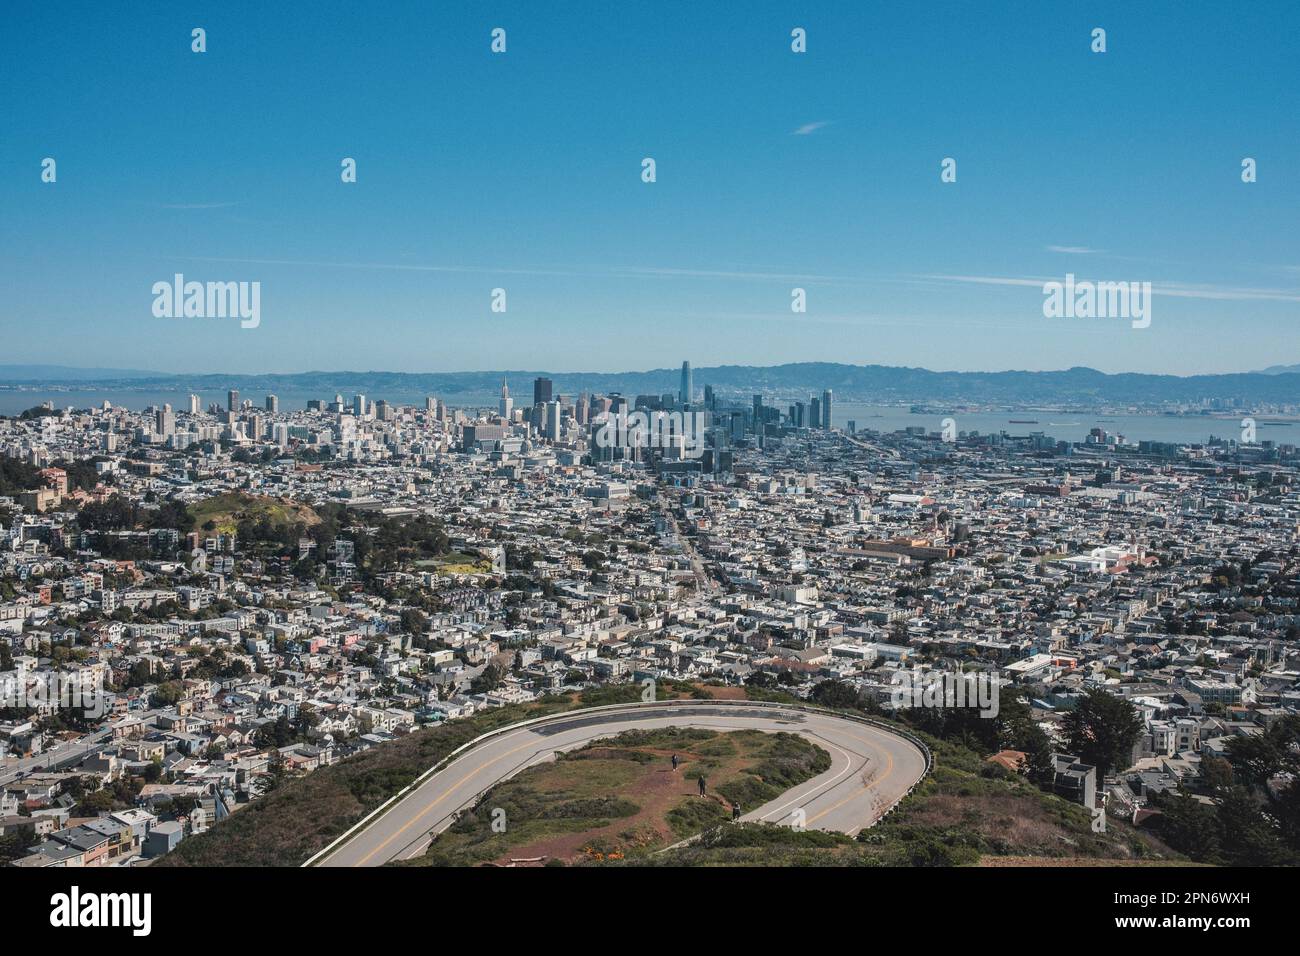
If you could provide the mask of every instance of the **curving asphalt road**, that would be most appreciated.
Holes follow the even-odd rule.
[[[435,835],[450,825],[457,811],[473,803],[486,789],[528,767],[595,740],[628,730],[685,727],[732,731],[746,729],[795,732],[823,748],[831,755],[831,768],[743,816],[742,820],[792,824],[801,809],[807,828],[839,831],[852,835],[875,822],[925,774],[926,757],[915,744],[886,730],[836,716],[769,705],[676,701],[573,713],[504,733],[480,743],[428,778],[380,816],[318,861],[319,866],[376,866],[421,855]]]

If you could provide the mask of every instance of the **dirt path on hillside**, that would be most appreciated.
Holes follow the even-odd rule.
[[[634,747],[597,748],[583,751],[591,759],[609,758],[630,750],[657,756],[661,760],[645,765],[640,776],[618,791],[618,795],[639,804],[640,809],[635,815],[614,820],[606,827],[555,836],[516,847],[490,864],[500,866],[541,866],[553,858],[573,863],[584,860],[622,859],[622,851],[657,845],[667,846],[679,839],[665,817],[683,798],[706,799],[716,802],[730,815],[731,804],[715,792],[699,798],[697,781],[685,777],[687,770],[706,759],[720,762],[721,766],[710,769],[707,776],[721,783],[737,776],[749,759],[744,753],[724,758],[713,757],[705,758],[689,751]],[[676,772],[672,770],[670,760],[675,752],[681,762]],[[634,834],[630,839],[623,834]],[[616,848],[606,851],[601,847]]]

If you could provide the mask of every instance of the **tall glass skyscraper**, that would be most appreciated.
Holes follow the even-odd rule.
[[[534,406],[547,404],[552,401],[553,395],[553,383],[551,379],[546,377],[537,377],[534,383]]]
[[[679,399],[682,404],[690,404],[693,399],[693,384],[691,367],[689,361],[684,361],[682,365],[680,391]]]

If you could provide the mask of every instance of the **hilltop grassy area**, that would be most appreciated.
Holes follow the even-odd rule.
[[[422,567],[433,568],[438,574],[462,574],[485,573],[490,572],[492,568],[491,562],[476,554],[462,551],[453,551],[448,554],[437,559],[414,562],[416,567]]]
[[[177,849],[152,864],[156,866],[297,866],[457,748],[485,732],[521,721],[577,708],[641,700],[641,687],[629,685],[596,689],[581,695],[544,697],[535,702],[484,711],[467,718],[424,728],[303,776],[285,778],[277,788],[201,834],[183,841]],[[668,684],[659,686],[659,699],[690,696],[689,686]]]
[[[241,522],[261,523],[264,519],[274,527],[286,527],[299,524],[310,527],[319,523],[321,519],[310,506],[283,499],[251,495],[241,492],[227,492],[190,505],[188,509],[196,530],[228,534],[234,534]]]
[[[495,787],[435,840],[423,857],[398,865],[452,866],[525,862],[546,864],[614,860],[644,856],[730,819],[734,805],[752,809],[830,767],[830,756],[823,750],[795,734],[751,731],[723,732],[699,729],[667,728],[624,733],[559,756],[552,762],[533,767]],[[706,795],[698,794],[699,777],[706,777]],[[679,769],[672,769],[671,756],[679,756]]]
[[[1185,859],[1149,835],[1115,818],[1107,819],[1105,833],[1093,833],[1091,816],[1084,808],[1042,791],[1024,778],[988,763],[968,747],[919,734],[931,747],[935,761],[934,771],[895,811],[853,840],[844,835],[752,824],[716,828],[697,843],[641,861],[652,865],[883,866],[1021,865],[1129,865],[1185,863]]]
[[[892,814],[854,840],[844,835],[755,824],[711,826],[729,818],[730,799],[749,809],[794,785],[793,779],[736,767],[730,770],[706,769],[710,789],[723,799],[712,803],[686,797],[660,805],[619,789],[635,786],[636,774],[648,766],[632,753],[660,750],[647,742],[621,741],[619,754],[592,752],[558,761],[550,790],[522,775],[495,790],[516,803],[504,807],[516,830],[506,842],[494,843],[477,828],[502,800],[484,801],[461,822],[436,854],[416,863],[470,863],[542,855],[529,849],[543,841],[581,836],[603,821],[609,830],[580,845],[574,861],[591,865],[1020,865],[1027,861],[1065,865],[1181,863],[1186,860],[1149,835],[1111,816],[1105,833],[1092,833],[1090,815],[1081,807],[1039,790],[1030,781],[990,764],[968,746],[918,733],[933,749],[935,770]],[[624,685],[483,712],[468,718],[421,730],[302,777],[285,779],[275,790],[154,863],[163,866],[297,866],[461,744],[489,730],[526,719],[591,706],[641,700],[640,686]],[[700,763],[677,772],[682,776],[715,762],[760,756],[733,734],[689,743]],[[658,698],[741,697],[790,700],[779,691],[661,683]],[[649,810],[656,813],[655,836],[638,852],[636,828],[625,824]],[[705,830],[702,840],[665,853],[648,850],[673,843],[658,827],[661,821],[676,839]],[[540,817],[564,805],[576,831]]]

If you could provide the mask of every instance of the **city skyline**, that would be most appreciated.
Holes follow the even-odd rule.
[[[561,378],[534,377],[531,407],[513,407],[508,380],[496,382],[498,407],[464,409],[429,394],[412,403],[360,385],[308,399],[229,386],[222,401],[138,410],[105,401],[75,410],[36,407],[0,420],[0,668],[23,711],[62,678],[59,649],[86,654],[72,690],[85,717],[56,727],[7,712],[0,721],[0,781],[17,785],[33,815],[63,815],[40,832],[27,823],[0,851],[13,867],[229,864],[352,866],[624,861],[711,862],[669,822],[681,803],[720,793],[724,812],[688,826],[702,835],[729,818],[762,861],[781,861],[770,827],[828,830],[802,849],[799,865],[917,865],[915,831],[896,829],[886,811],[905,800],[917,812],[966,800],[961,843],[922,858],[927,865],[954,866],[1041,854],[1046,831],[1054,863],[1098,865],[1144,859],[1238,864],[1295,861],[1297,840],[1231,785],[1255,754],[1242,732],[1297,734],[1295,563],[1300,555],[1299,442],[1277,419],[1197,419],[1219,433],[1208,440],[1130,431],[1134,416],[917,415],[907,420],[853,411],[830,386],[786,401],[765,390],[723,397],[687,360],[661,391],[573,398]],[[538,719],[580,722],[589,734],[648,729],[660,705],[673,734],[725,700],[747,709],[795,706],[792,716],[744,727],[807,736],[806,716],[863,712],[883,737],[824,761],[740,799],[692,740],[662,740],[698,771],[698,796],[665,791],[645,830],[578,814],[567,837],[522,826],[488,830],[482,794],[545,774],[542,749],[489,774]],[[314,796],[376,749],[399,760],[404,735],[472,740],[409,787],[398,774],[375,812]],[[1197,787],[1201,833],[1245,819],[1263,835],[1248,845],[1222,846],[1161,826],[1176,791]],[[967,780],[1018,789],[1015,813],[1036,825],[1007,844],[1004,802],[982,803]],[[78,787],[78,769],[122,774],[102,798]],[[422,828],[413,842],[395,839],[440,804],[471,808]],[[667,748],[635,765],[668,783]],[[470,826],[496,843],[465,853]],[[897,774],[879,790],[881,746]],[[474,737],[489,722],[511,741]],[[644,697],[646,682],[684,699]],[[1205,773],[1226,758],[1234,774]]]
[[[625,366],[589,367],[525,367],[509,368],[496,364],[468,367],[402,369],[377,367],[365,369],[340,366],[303,369],[270,368],[258,371],[242,368],[217,368],[205,371],[192,368],[125,368],[37,362],[0,364],[0,383],[32,383],[70,385],[101,382],[198,377],[264,378],[322,375],[356,376],[361,375],[509,375],[534,376],[538,374],[571,376],[592,375],[608,376],[664,373],[680,376],[680,368],[672,364],[638,367]],[[830,366],[858,369],[914,370],[936,374],[974,374],[994,375],[1012,373],[1051,374],[1083,369],[1109,376],[1139,375],[1184,379],[1203,377],[1300,373],[1300,362],[1275,361],[1249,368],[1211,370],[1186,374],[1156,372],[1133,368],[1102,369],[1088,365],[1057,366],[1031,369],[1009,362],[1001,366],[986,369],[869,362],[846,362],[827,360],[742,364],[724,361],[716,365],[692,365],[692,371],[712,371],[725,368],[775,369],[796,366]]]
[[[716,875],[786,868],[815,901],[889,873],[887,919],[904,926],[1067,925],[1074,931],[1267,927],[1281,913],[1271,873],[1300,864],[1300,201],[1296,0],[1231,5],[1170,0],[696,3],[207,2],[121,5],[61,0],[13,5],[0,36],[0,789],[0,911],[21,942],[73,928],[182,946],[214,919],[241,944],[308,946],[347,927],[465,924],[481,948],[481,891],[433,911],[449,870],[545,869],[557,887],[591,876],[635,882],[673,869],[675,895],[714,939],[745,922]],[[548,897],[518,916],[546,929],[573,913],[583,943],[627,934],[630,905]],[[290,872],[339,888],[358,916],[287,891]],[[809,940],[830,922],[815,914],[797,920]],[[659,935],[687,937],[675,914]]]

